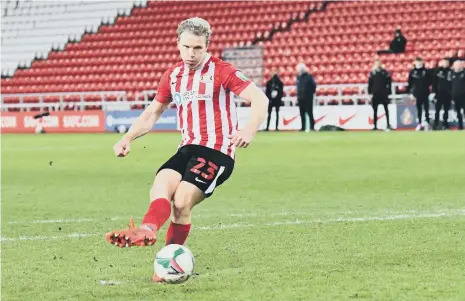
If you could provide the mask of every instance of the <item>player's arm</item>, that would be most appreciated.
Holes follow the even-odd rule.
[[[390,96],[392,92],[392,78],[390,73],[386,71],[387,84],[387,88],[388,92]]]
[[[117,157],[125,157],[130,151],[130,142],[148,133],[159,119],[168,106],[171,101],[171,93],[169,83],[169,79],[170,69],[161,78],[156,97],[152,102],[141,114],[136,120],[129,130],[114,146],[114,152]]]
[[[413,74],[412,76],[413,71],[410,71],[409,73],[407,85],[407,93],[412,94],[413,92]]]
[[[158,120],[169,105],[168,103],[162,103],[154,99],[151,104],[146,108],[136,120],[131,127],[127,133],[122,137],[120,141],[115,144],[114,149],[115,155],[119,157],[123,157],[129,154],[130,150],[130,142],[146,134],[151,130],[153,126]]]
[[[372,83],[373,79],[372,77],[372,73],[371,71],[369,75],[368,86],[368,94],[371,95],[372,93]]]
[[[238,96],[246,101],[251,102],[251,109],[252,113],[245,127],[236,135],[232,139],[231,143],[232,143],[239,147],[247,147],[255,135],[258,129],[263,122],[267,115],[268,106],[269,100],[265,94],[254,83],[250,83]]]
[[[124,136],[123,138],[129,141],[134,140],[146,134],[151,130],[153,126],[159,119],[168,106],[168,103],[162,103],[158,101],[154,100],[142,113],[136,120],[129,130]]]
[[[246,101],[251,102],[252,113],[248,122],[242,130],[234,134],[229,136],[230,142],[233,145],[237,147],[247,147],[255,135],[259,127],[264,120],[267,114],[269,100],[262,90],[260,89],[248,79],[239,71],[231,65],[227,65],[222,70],[220,77],[221,82],[223,86]]]
[[[408,79],[407,92],[411,101],[415,101],[416,99],[413,94],[414,84],[413,75],[413,71],[412,69],[409,73]]]

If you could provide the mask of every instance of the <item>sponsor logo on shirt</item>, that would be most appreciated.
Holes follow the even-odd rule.
[[[207,100],[211,100],[212,98],[212,96],[208,94],[200,94],[197,96],[197,100],[205,100],[203,101]]]
[[[211,100],[212,96],[208,94],[196,94],[199,93],[195,90],[192,91],[187,91],[182,94],[177,92],[174,94],[173,98],[174,102],[178,105],[196,100],[199,101],[204,100],[202,101]]]

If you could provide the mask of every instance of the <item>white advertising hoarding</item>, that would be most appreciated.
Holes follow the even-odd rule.
[[[316,106],[314,109],[315,129],[317,130],[326,125],[334,125],[349,130],[369,130],[374,127],[373,116],[373,110],[371,106]],[[280,130],[301,130],[301,119],[298,107],[280,107],[279,124],[278,126]],[[237,109],[239,122],[239,128],[242,128],[246,123],[252,110],[248,107],[241,107]],[[387,125],[386,115],[383,107],[379,105],[378,112],[378,129],[385,129]],[[397,128],[397,110],[394,104],[389,104],[390,123],[392,128]],[[270,124],[270,130],[275,130],[276,116],[273,109]],[[265,130],[266,124],[266,119],[260,128]]]

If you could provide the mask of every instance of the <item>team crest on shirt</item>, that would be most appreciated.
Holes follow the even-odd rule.
[[[243,81],[247,81],[248,80],[246,76],[241,72],[240,71],[236,71],[236,73],[235,73],[237,77],[243,80]]]
[[[177,105],[179,106],[182,102],[183,98],[181,94],[178,92],[177,92],[173,95],[173,99],[176,104]]]

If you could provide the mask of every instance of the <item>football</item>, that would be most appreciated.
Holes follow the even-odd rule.
[[[194,258],[190,250],[184,246],[176,244],[171,244],[162,248],[156,255],[154,263],[154,271],[157,276],[163,279],[166,283],[177,284],[187,281],[194,271]]]

